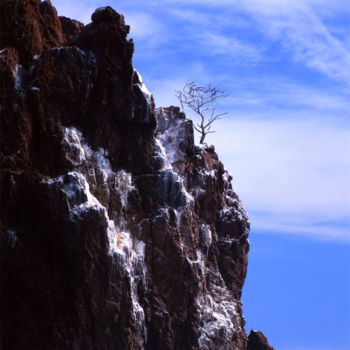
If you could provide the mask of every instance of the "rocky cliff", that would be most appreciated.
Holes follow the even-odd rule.
[[[109,7],[96,10],[88,26],[64,17],[59,17],[49,1],[31,0],[1,0],[0,5],[0,88],[1,292],[1,349],[248,349],[261,349],[246,337],[240,299],[247,266],[249,222],[245,211],[231,184],[231,178],[216,155],[213,147],[198,147],[194,143],[192,122],[175,107],[155,109],[153,98],[132,64],[133,42],[127,39],[129,29],[122,16]]]

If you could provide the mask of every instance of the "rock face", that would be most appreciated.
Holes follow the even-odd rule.
[[[266,338],[263,334],[262,332],[258,331],[251,330],[251,331],[248,338],[248,349],[246,350],[274,350],[268,343],[267,339]]]
[[[127,37],[130,28],[124,24],[124,18],[109,7],[97,9],[92,16],[92,23],[84,27],[81,23],[64,17],[59,17],[49,1],[31,0],[7,0],[0,3],[0,81],[1,299],[1,349],[247,349],[248,344],[240,300],[247,264],[249,221],[242,205],[231,185],[231,178],[218,159],[213,147],[198,147],[194,143],[192,122],[175,107],[155,109],[153,98],[132,64],[133,44]]]

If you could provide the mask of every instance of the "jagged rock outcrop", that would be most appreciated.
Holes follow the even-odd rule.
[[[259,331],[251,330],[251,331],[248,338],[248,346],[247,350],[275,350],[268,343],[267,339],[261,331]]]
[[[232,188],[230,175],[224,169],[213,148],[194,144],[192,123],[175,107],[155,109],[153,98],[132,64],[133,42],[126,38],[130,28],[125,25],[124,18],[109,7],[97,9],[92,16],[92,23],[86,26],[64,17],[59,17],[49,1],[31,0],[7,0],[0,3],[0,71],[1,299],[1,349],[247,349],[247,343],[240,299],[247,264],[249,221],[240,201]]]
[[[55,10],[50,1],[43,2],[35,0],[28,1],[14,0],[1,0],[0,5],[1,20],[0,25],[0,47],[3,48],[9,46],[14,47],[19,53],[21,64],[28,68],[33,59],[33,56],[38,55],[45,50],[56,46],[60,46],[65,40],[62,30],[60,21]]]

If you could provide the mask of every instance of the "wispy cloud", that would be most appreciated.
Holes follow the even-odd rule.
[[[228,99],[224,101],[226,107],[231,109],[239,107],[250,108],[257,108],[273,110],[279,109],[281,114],[286,115],[292,113],[296,116],[297,111],[300,115],[301,110],[311,109],[313,113],[317,110],[321,112],[320,117],[327,115],[330,111],[337,114],[341,113],[348,118],[350,117],[350,105],[349,96],[346,90],[339,88],[336,90],[329,89],[325,91],[323,88],[309,84],[293,82],[280,78],[271,76],[251,79],[243,79],[239,78],[235,80],[229,79],[222,77],[221,79],[224,83],[226,88],[231,93]]]
[[[256,0],[245,0],[240,3],[240,9],[251,15],[267,36],[274,40],[279,40],[286,50],[292,54],[297,61],[305,63],[308,66],[316,69],[334,79],[340,80],[348,83],[350,80],[350,46],[338,39],[324,23],[321,16],[324,12],[326,5],[324,1],[284,1],[268,0],[263,2]],[[324,10],[319,11],[319,7]]]
[[[227,60],[228,56],[232,60],[241,60],[255,62],[261,59],[261,50],[254,44],[241,41],[235,38],[231,35],[206,30],[204,31],[200,31],[195,34],[192,40],[194,40],[208,53],[216,55],[225,55]]]
[[[147,86],[154,96],[156,105],[158,107],[164,107],[172,105],[178,106],[179,102],[175,96],[175,90],[179,90],[183,88],[186,83],[193,80],[208,83],[206,82],[210,82],[210,77],[207,73],[204,66],[199,62],[191,62],[179,67],[174,68],[169,77],[163,76],[158,79],[151,76],[143,76]]]
[[[286,52],[294,57],[295,61],[302,63],[309,67],[317,70],[333,79],[348,83],[350,79],[350,43],[343,40],[344,34],[340,38],[335,34],[340,30],[344,31],[334,23],[330,26],[325,22],[331,20],[335,13],[339,14],[350,13],[347,2],[343,0],[336,1],[316,0],[297,0],[293,1],[285,0],[244,0],[240,1],[226,0],[211,1],[207,0],[192,0],[190,5],[196,4],[209,8],[219,8],[227,14],[221,18],[212,17],[212,24],[217,23],[220,27],[220,21],[232,15],[235,19],[240,15],[244,18],[244,22],[249,23],[252,28],[260,28],[261,33],[267,38],[280,43]],[[166,2],[177,6],[181,5],[186,9],[189,3],[182,0],[167,0]],[[215,25],[209,28],[215,32]],[[190,21],[191,16],[187,14]],[[250,17],[250,22],[246,17]]]
[[[319,217],[315,217],[314,213],[304,213],[301,216],[301,212],[283,214],[274,212],[269,213],[264,211],[252,211],[249,216],[250,216],[252,230],[257,233],[273,233],[293,235],[306,236],[310,238],[331,241],[338,241],[346,243],[350,243],[350,223],[348,218],[339,216],[330,218],[323,218],[321,213],[319,213]]]
[[[177,3],[177,7],[174,3],[171,7],[170,5],[168,10],[176,20],[187,23],[191,23],[194,25],[207,26],[207,29],[210,28],[214,31],[219,28],[221,29],[229,27],[242,28],[250,28],[251,23],[237,14],[236,16],[231,13],[229,15],[221,14],[214,14],[210,12],[206,9],[194,9],[190,7],[183,7]],[[213,21],[215,18],[215,27],[213,27]],[[190,5],[192,4],[187,2],[186,4]]]
[[[141,40],[152,40],[152,36],[153,37],[160,34],[164,35],[164,27],[160,21],[156,17],[146,13],[134,12],[128,12],[127,15],[127,23],[130,25],[131,29],[130,35],[135,38]]]
[[[276,77],[244,78],[238,77],[234,79],[224,74],[216,75],[210,73],[202,63],[198,62],[181,66],[169,73],[177,78],[165,77],[158,80],[147,76],[147,83],[157,100],[157,105],[164,106],[178,103],[174,95],[174,90],[182,88],[186,82],[194,81],[202,85],[220,82],[220,87],[229,93],[229,97],[219,102],[219,106],[233,116],[244,113],[246,120],[255,119],[259,120],[264,119],[270,120],[281,119],[304,119],[317,113],[320,119],[326,118],[330,119],[334,117],[350,120],[350,100],[346,89],[339,88],[326,90],[321,87],[299,83]]]
[[[251,213],[255,229],[272,232],[301,234],[350,241],[349,223],[350,211],[350,128],[336,123],[333,119],[319,120],[316,114],[305,120],[281,120],[270,121],[264,118],[260,121],[239,119],[222,121],[217,124],[217,132],[211,139],[228,169],[233,173],[233,184]]]

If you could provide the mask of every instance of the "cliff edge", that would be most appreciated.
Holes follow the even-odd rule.
[[[212,147],[195,146],[192,123],[177,107],[155,108],[153,98],[132,64],[133,42],[127,39],[129,29],[122,16],[109,7],[97,9],[92,16],[92,23],[86,26],[77,21],[58,16],[50,1],[30,0],[3,0],[0,4],[0,94],[1,312],[1,349],[224,349],[259,350],[259,337],[248,343],[240,299],[247,268],[249,221],[241,202],[232,188],[231,179]]]

